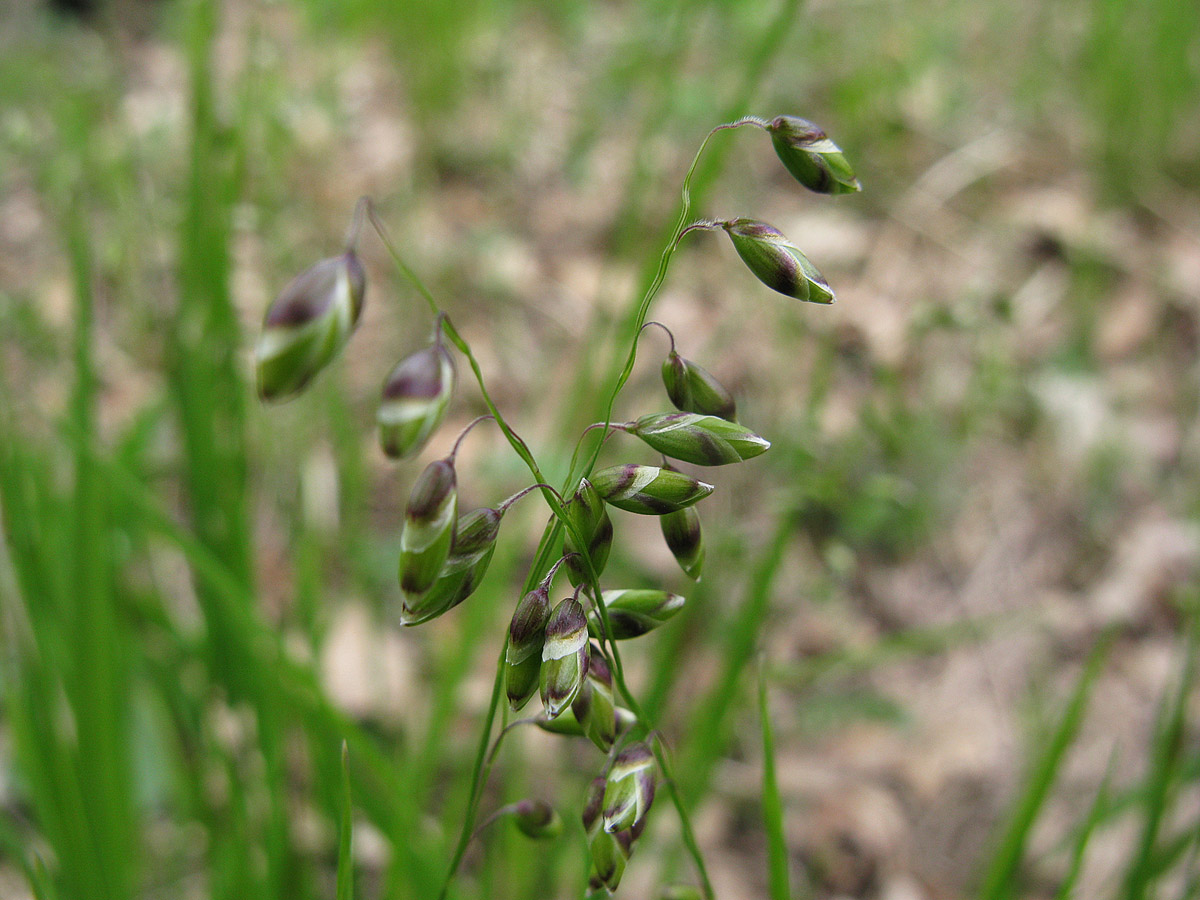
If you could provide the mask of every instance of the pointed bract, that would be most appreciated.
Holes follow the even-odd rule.
[[[676,471],[661,467],[626,464],[607,468],[593,474],[591,480],[600,496],[609,504],[630,512],[647,515],[661,515],[690,506],[712,493],[713,486]]]
[[[744,218],[722,223],[736,250],[753,274],[766,285],[776,291],[799,300],[830,305],[836,298],[828,283],[808,258],[779,231],[766,223]]]
[[[264,318],[263,329],[255,350],[256,379],[259,396],[265,401],[282,401],[301,392],[344,346],[359,321],[365,297],[365,273],[356,255],[350,250],[342,255],[322,260],[292,280],[269,307]]]
[[[758,456],[770,448],[770,442],[739,424],[714,416],[682,413],[651,414],[640,417],[629,430],[663,455],[698,465],[712,466],[736,463]]]
[[[397,459],[413,456],[422,449],[433,432],[442,422],[454,389],[456,376],[452,358],[444,346],[438,342],[403,359],[395,366],[384,382],[381,401],[377,414],[381,446],[387,456]]]
[[[685,604],[685,598],[681,595],[654,589],[603,590],[602,596],[613,631],[612,639],[623,640],[638,637],[666,622],[680,611]],[[603,623],[597,611],[589,612],[588,623],[592,634],[598,638],[603,635]]]
[[[861,190],[861,185],[841,150],[818,125],[801,118],[790,116],[778,116],[766,126],[777,154],[788,170],[802,185],[816,192],[828,194],[854,193]]]

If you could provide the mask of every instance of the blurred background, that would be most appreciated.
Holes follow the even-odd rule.
[[[423,3],[418,0],[7,0],[0,14],[0,689],[0,898],[333,898],[344,739],[349,745],[359,897],[435,897],[459,831],[496,658],[546,514],[532,498],[509,514],[485,586],[462,607],[418,629],[397,626],[395,568],[403,505],[421,462],[388,463],[372,430],[379,386],[390,365],[428,341],[430,315],[371,235],[360,245],[370,284],[364,320],[347,350],[300,401],[266,408],[254,396],[251,352],[267,303],[294,274],[338,250],[357,197],[370,194],[400,246],[475,349],[496,401],[556,482],[625,346],[627,316],[658,261],[689,161],[711,126],[744,115],[799,114],[822,124],[855,165],[864,193],[831,199],[802,192],[756,130],[721,133],[708,146],[692,192],[698,217],[750,216],[778,225],[814,260],[840,296],[833,308],[801,305],[762,288],[719,234],[688,237],[650,314],[673,329],[679,349],[736,391],[742,421],[774,442],[767,456],[712,474],[718,490],[702,506],[709,555],[703,582],[687,582],[649,521],[619,513],[608,585],[678,589],[689,604],[670,625],[625,647],[631,683],[665,736],[720,898],[767,897],[769,844],[757,668],[762,663],[793,897],[894,899],[1200,897],[1200,752],[1195,687],[1200,464],[1200,5],[1172,0],[990,4],[968,0],[691,0]],[[472,846],[451,897],[581,897],[586,863],[578,808],[601,759],[589,743],[518,728],[500,755],[481,813],[527,795],[552,800],[569,825],[557,842],[533,845],[502,822]],[[650,899],[668,881],[694,882],[675,814],[662,794],[617,896]],[[459,456],[463,508],[495,504],[529,480],[494,430],[477,429]],[[657,372],[667,344],[650,331],[617,418],[667,409]],[[457,399],[424,458],[436,459],[483,406],[463,364]],[[631,440],[613,441],[605,460],[653,462]]]

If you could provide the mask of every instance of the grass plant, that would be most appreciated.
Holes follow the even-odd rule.
[[[429,302],[390,301],[367,221],[360,236],[372,307],[401,309],[414,342],[440,324],[440,347],[463,371],[448,417],[490,413],[512,453],[462,466],[461,496],[497,504],[534,482],[545,485],[510,509],[473,594],[427,625],[403,631],[421,703],[396,715],[348,711],[333,694],[320,669],[344,608],[371,608],[375,633],[395,632],[400,526],[393,509],[424,461],[381,470],[357,360],[331,357],[300,398],[269,408],[253,398],[246,337],[261,309],[244,279],[247,255],[261,254],[272,291],[282,271],[338,236],[304,166],[321,157],[321,103],[299,109],[283,95],[284,72],[252,26],[243,49],[222,30],[239,5],[182,0],[163,5],[147,55],[178,80],[176,120],[147,129],[139,114],[140,48],[98,25],[79,26],[17,7],[0,27],[0,241],[20,235],[27,196],[42,243],[10,252],[0,282],[0,781],[0,878],[39,900],[196,897],[277,899],[586,896],[605,875],[628,897],[654,879],[664,900],[715,896],[708,811],[738,801],[723,773],[762,739],[762,780],[748,848],[771,900],[827,888],[802,882],[783,753],[797,730],[835,731],[856,720],[907,728],[907,701],[866,682],[897,665],[935,665],[961,649],[1030,629],[1020,613],[898,628],[751,669],[788,604],[850,608],[864,569],[937,545],[958,457],[988,424],[1034,402],[1000,341],[995,386],[975,366],[969,396],[952,426],[903,364],[859,367],[838,328],[796,325],[814,359],[808,384],[779,379],[787,415],[768,423],[750,366],[735,386],[743,416],[773,442],[744,504],[724,499],[749,482],[728,470],[686,468],[685,478],[717,482],[702,536],[711,574],[693,585],[685,565],[667,585],[623,537],[638,532],[625,511],[612,511],[617,546],[602,572],[594,555],[599,527],[571,504],[582,479],[629,461],[658,466],[635,415],[669,410],[646,361],[665,345],[642,330],[666,275],[718,259],[747,295],[760,291],[724,240],[736,220],[698,220],[762,180],[776,209],[791,210],[793,184],[759,138],[718,132],[689,170],[677,219],[660,184],[691,136],[753,108],[820,108],[867,169],[872,212],[886,212],[888,188],[970,115],[970,90],[934,91],[975,17],[965,3],[894,18],[871,4],[848,30],[833,8],[786,1],[728,4],[673,0],[607,11],[628,26],[587,63],[588,92],[562,138],[564,183],[578,188],[611,152],[627,170],[613,196],[596,303],[585,312],[586,346],[538,327],[545,371],[515,390],[466,304],[471,268],[413,239],[430,210],[405,192],[377,211],[377,225],[395,228],[396,277]],[[977,897],[1077,896],[1106,831],[1133,833],[1104,899],[1200,898],[1200,825],[1190,804],[1200,779],[1194,736],[1195,616],[1183,601],[1168,608],[1180,631],[1175,672],[1131,779],[1117,761],[1049,850],[1041,836],[1112,657],[1137,631],[1099,641],[1067,700],[1028,741],[1026,776],[977,871]],[[486,35],[498,21],[515,30],[535,21],[563,47],[596,46],[593,6],[435,5],[308,2],[312,22],[364,35],[362,47],[394,59],[418,133],[412,184],[441,182],[476,203],[537,148],[536,101],[503,115],[476,140],[463,113],[507,76]],[[1195,13],[1189,5],[1160,2],[1089,9],[1070,46],[1037,44],[1008,58],[1070,52],[1089,78],[1068,84],[1058,63],[1031,95],[1071,87],[1103,181],[1118,201],[1152,205],[1192,173]],[[589,679],[560,656],[547,691],[589,696],[581,735],[549,736],[508,708],[507,616],[561,558],[565,539],[587,558],[579,567],[586,652],[605,662]],[[1094,346],[1105,321],[1092,299],[1115,290],[1125,269],[1076,259],[1059,363],[1087,375],[1105,371]],[[740,436],[699,408],[665,448],[726,459]],[[639,745],[655,760],[639,762],[584,828],[585,783]],[[561,836],[531,845],[515,803],[552,800],[564,822]],[[726,361],[682,340],[689,327],[669,284],[653,313],[676,329],[682,353],[717,371]],[[824,431],[849,379],[865,383],[843,434]],[[324,523],[307,514],[321,464],[337,485]],[[330,106],[362,72],[311,73]],[[669,474],[653,493],[630,500],[610,471],[611,497],[636,505],[671,500]],[[776,242],[746,260],[759,276],[786,263]],[[605,607],[605,589],[642,590],[636,608]],[[659,627],[631,644],[614,638],[630,622]],[[329,120],[355,140],[353,104]],[[1119,470],[1096,491],[1117,510]],[[716,296],[684,279],[709,317]],[[478,564],[451,541],[445,564]],[[987,341],[998,331],[982,314],[970,320]],[[549,605],[571,596],[560,571]],[[647,833],[648,771],[658,779]],[[623,281],[636,283],[632,302],[615,301]],[[682,610],[651,591],[686,594]],[[818,282],[776,281],[794,293]]]

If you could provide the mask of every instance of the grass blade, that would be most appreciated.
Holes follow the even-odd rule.
[[[1011,816],[1002,833],[983,879],[978,896],[982,900],[1006,900],[1015,895],[1015,883],[1030,831],[1047,798],[1069,749],[1078,734],[1091,692],[1107,658],[1112,641],[1110,633],[1099,641],[1091,653],[1077,684],[1041,756],[1034,765],[1023,793],[1018,797]]]
[[[776,774],[774,740],[768,703],[766,681],[763,664],[760,657],[758,679],[759,683],[758,702],[762,729],[763,755],[762,809],[767,842],[769,886],[771,900],[792,900],[789,882],[787,845],[784,830],[782,801],[779,792]]]
[[[1108,804],[1111,779],[1115,765],[1115,754],[1111,758],[1104,777],[1077,835],[1073,847],[1069,866],[1056,895],[1056,900],[1069,900],[1079,879],[1086,850],[1095,829],[1103,818],[1103,813]]]
[[[1136,852],[1132,858],[1126,876],[1123,893],[1125,900],[1144,900],[1161,867],[1155,865],[1155,849],[1165,813],[1170,805],[1170,795],[1181,760],[1187,721],[1187,708],[1195,669],[1196,641],[1193,634],[1189,637],[1177,691],[1168,706],[1165,698],[1151,749],[1151,762],[1143,808],[1143,825]]]
[[[336,900],[353,900],[352,816],[353,816],[349,767],[349,752],[347,743],[343,740],[341,754],[342,798],[336,885]]]

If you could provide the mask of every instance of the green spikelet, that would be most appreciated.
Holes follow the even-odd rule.
[[[457,521],[457,498],[455,470],[449,458],[430,463],[418,478],[411,492],[402,533],[399,566],[399,580],[404,607],[414,609],[421,606],[424,594],[431,589],[444,568],[454,539]]]
[[[641,826],[653,801],[656,787],[655,761],[650,747],[645,742],[636,742],[623,749],[610,766],[604,793],[602,814],[604,831],[611,833],[617,833]]]
[[[549,583],[544,583],[536,589],[526,594],[518,604],[510,624],[505,671],[506,691],[510,706],[514,712],[520,710],[538,690],[542,656],[546,635],[546,628],[551,612],[549,600]]]
[[[736,423],[736,403],[731,393],[705,369],[671,350],[662,367],[662,377],[668,396],[675,407],[680,411],[715,416]]]
[[[627,464],[610,467],[593,474],[592,482],[600,496],[609,504],[630,512],[647,515],[662,515],[690,506],[712,493],[713,486],[671,469],[661,467]]]
[[[701,577],[705,551],[702,527],[699,514],[693,506],[662,516],[659,521],[664,540],[684,572],[692,579],[698,581]]]
[[[736,250],[752,273],[763,283],[777,292],[799,300],[830,305],[836,298],[828,283],[808,258],[779,231],[766,223],[744,218],[721,223],[730,237]]]
[[[478,587],[495,552],[496,541],[503,512],[494,509],[480,507],[459,517],[449,555],[436,581],[425,593],[413,595],[411,606],[407,598],[402,608],[401,624],[411,626],[436,618],[461,603]]]
[[[267,310],[255,354],[256,381],[259,398],[269,402],[285,400],[301,392],[344,346],[359,321],[365,297],[365,273],[356,255],[351,250],[341,255],[320,261],[291,281]]]
[[[560,835],[563,829],[562,819],[554,809],[546,801],[528,799],[517,802],[512,809],[513,820],[519,830],[528,837],[538,840],[552,839]]]
[[[578,694],[589,664],[589,651],[587,622],[582,605],[575,598],[566,598],[554,610],[546,627],[540,672],[540,691],[544,710],[548,718],[554,719],[570,706]]]
[[[455,386],[455,369],[449,353],[440,341],[401,360],[393,369],[384,382],[381,401],[377,414],[381,446],[387,456],[396,459],[411,457],[422,449],[433,432],[442,422]]]
[[[602,596],[613,631],[612,637],[618,641],[638,637],[666,622],[680,611],[685,604],[685,598],[678,594],[656,589],[624,589],[603,591]],[[591,633],[599,638],[603,633],[602,622],[595,610],[589,613],[588,622]]]
[[[615,834],[605,831],[601,815],[606,787],[606,779],[601,776],[591,781],[586,795],[582,818],[592,860],[592,865],[589,877],[589,887],[593,890],[607,889],[611,893],[617,889],[632,851],[633,833],[629,830]]]
[[[736,463],[758,456],[770,448],[770,442],[739,424],[713,416],[690,413],[649,414],[639,418],[628,430],[665,456],[699,465],[714,466]]]
[[[575,716],[572,710],[568,709],[554,719],[547,718],[544,713],[535,717],[534,724],[540,729],[548,733],[570,736],[581,736],[585,734],[584,727]],[[617,737],[622,735],[635,725],[637,721],[636,717],[630,710],[617,706],[614,711],[615,728]],[[589,673],[591,669],[591,663],[589,659]]]
[[[589,739],[605,754],[610,750],[617,734],[616,710],[614,702],[612,675],[606,660],[597,647],[593,644],[590,648],[587,674],[571,707],[570,711]]]
[[[819,126],[802,118],[789,116],[778,116],[766,126],[777,154],[788,170],[802,185],[816,192],[828,194],[841,194],[861,191],[861,185],[841,150]]]

